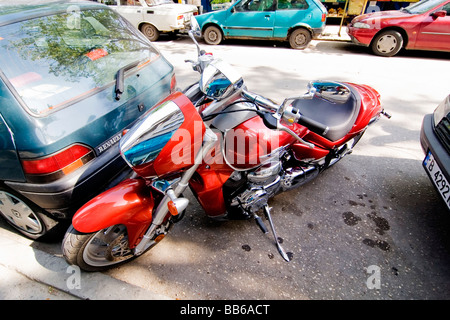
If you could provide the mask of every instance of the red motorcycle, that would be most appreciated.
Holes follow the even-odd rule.
[[[261,211],[267,219],[279,252],[286,261],[290,261],[293,255],[283,249],[275,231],[268,202],[275,194],[303,185],[350,153],[369,125],[378,120],[381,114],[391,117],[380,107],[380,95],[369,86],[329,81],[312,81],[306,94],[286,99],[280,105],[247,90],[241,77],[228,65],[201,50],[191,32],[198,51],[198,62],[190,61],[201,76],[200,81],[182,92],[175,92],[153,108],[123,136],[120,142],[121,155],[136,173],[136,177],[128,179],[91,200],[76,213],[62,243],[63,254],[69,264],[76,265],[87,271],[98,271],[120,264],[144,253],[165,237],[172,226],[182,218],[189,201],[181,195],[189,187],[209,217],[217,219],[254,219],[263,232],[269,232],[259,215]]]

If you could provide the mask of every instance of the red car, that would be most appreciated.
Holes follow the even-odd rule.
[[[401,9],[393,11],[382,11],[361,15],[354,18],[348,26],[347,30],[354,43],[368,47],[370,46],[374,54],[388,57],[396,55],[402,48],[406,49],[423,50],[450,51],[450,0],[423,0]]]

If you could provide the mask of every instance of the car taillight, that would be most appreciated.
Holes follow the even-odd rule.
[[[326,20],[326,13],[322,13],[322,17],[321,22],[325,22]]]
[[[22,160],[22,166],[25,174],[30,181],[37,182],[48,182],[56,180],[64,176],[69,174],[84,165],[95,157],[93,150],[83,145],[77,144],[62,150],[48,157],[34,160]]]
[[[179,15],[178,17],[177,15],[177,20],[182,20],[184,17],[184,15]]]

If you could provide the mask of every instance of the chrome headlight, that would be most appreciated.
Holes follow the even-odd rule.
[[[355,22],[353,25],[354,28],[366,29],[370,29],[372,27],[369,24],[360,22]]]
[[[448,96],[441,102],[435,110],[433,114],[434,121],[434,125],[437,126],[442,119],[447,116],[450,112],[450,94],[449,96]]]

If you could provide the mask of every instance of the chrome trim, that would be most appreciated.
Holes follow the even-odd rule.
[[[421,32],[421,34],[436,35],[443,35],[450,36],[450,33],[446,33],[434,32]]]
[[[241,30],[256,30],[265,31],[269,31],[273,30],[273,28],[261,27],[223,27],[224,29]]]

